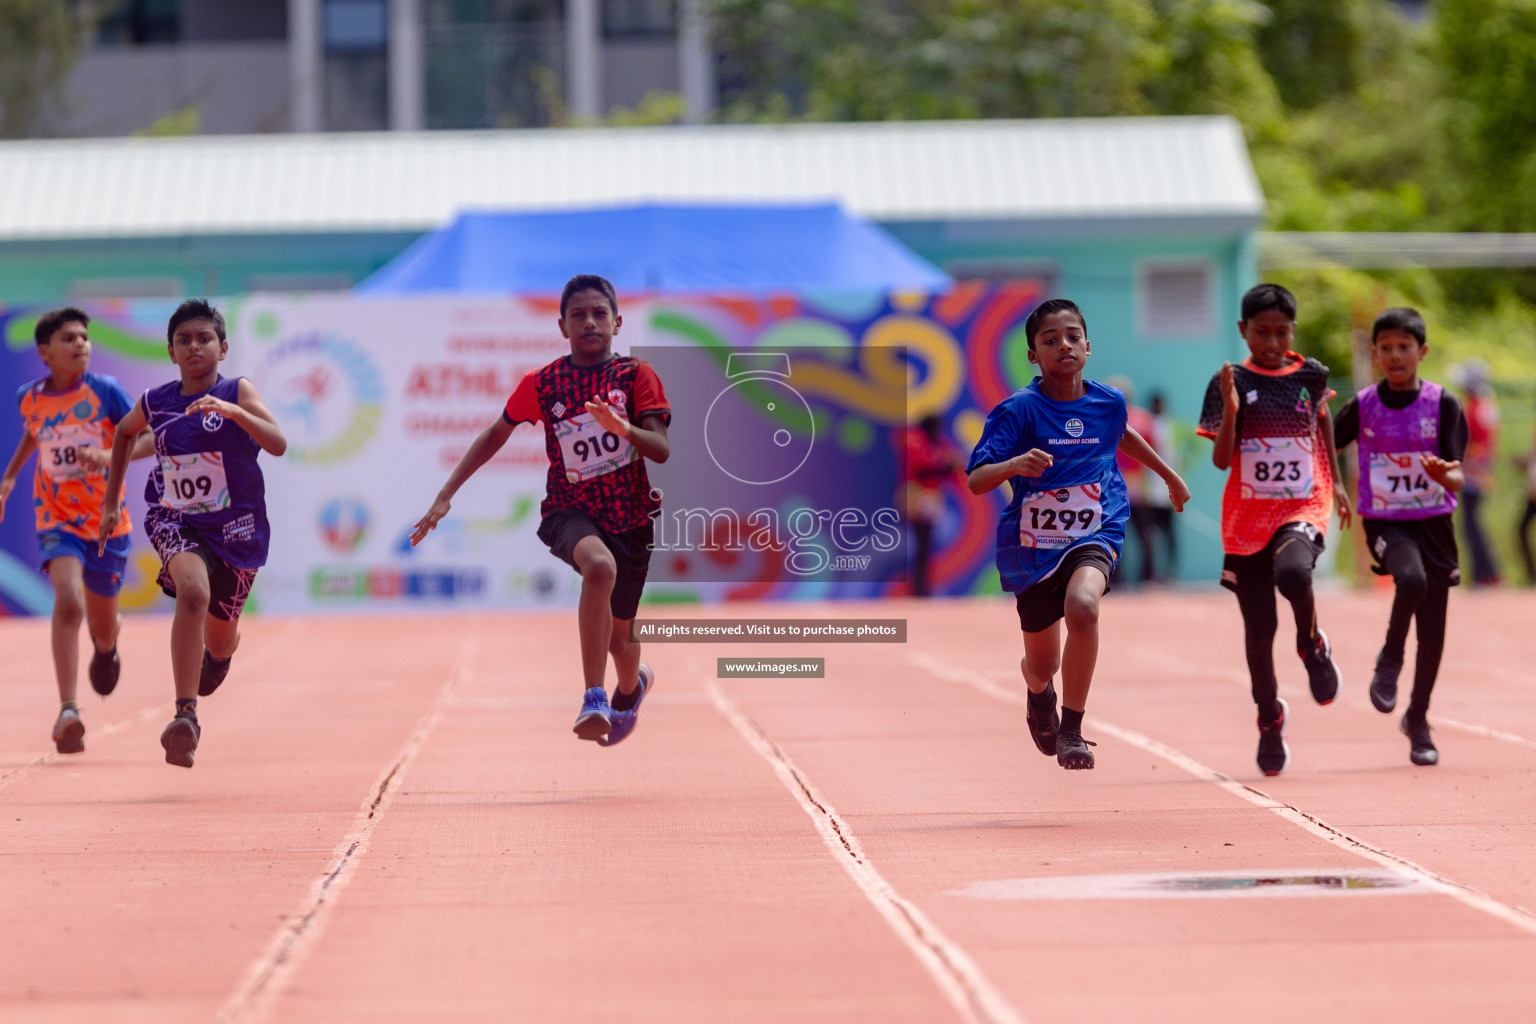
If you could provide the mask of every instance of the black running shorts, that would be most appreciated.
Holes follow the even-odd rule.
[[[610,598],[611,612],[615,619],[630,620],[635,618],[647,574],[654,536],[654,524],[650,521],[635,529],[618,533],[609,532],[591,517],[579,511],[555,509],[542,519],[537,535],[557,557],[579,571],[574,556],[576,545],[587,536],[598,537],[614,557],[617,571],[615,585]]]
[[[1064,605],[1067,588],[1071,578],[1077,569],[1087,566],[1099,568],[1106,578],[1105,594],[1109,592],[1108,581],[1114,569],[1114,559],[1108,550],[1098,543],[1086,543],[1070,550],[1063,556],[1055,572],[1017,595],[1016,604],[1021,627],[1024,632],[1035,633],[1046,629],[1064,617]]]
[[[1236,593],[1247,593],[1266,590],[1275,586],[1274,566],[1276,555],[1283,549],[1302,544],[1309,555],[1312,567],[1325,548],[1324,535],[1315,525],[1305,522],[1290,522],[1277,529],[1266,546],[1258,552],[1248,555],[1225,555],[1220,585]]]
[[[1372,571],[1378,575],[1391,575],[1385,567],[1389,550],[1400,545],[1407,544],[1418,547],[1428,579],[1436,585],[1454,586],[1460,583],[1459,556],[1451,514],[1417,520],[1391,520],[1363,518],[1362,523],[1373,561]]]

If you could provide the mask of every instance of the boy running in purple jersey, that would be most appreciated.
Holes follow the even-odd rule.
[[[577,275],[562,290],[560,328],[572,352],[524,376],[510,397],[502,414],[472,442],[425,515],[413,525],[412,544],[420,543],[447,513],[458,489],[505,444],[513,429],[521,423],[543,423],[550,467],[538,536],[555,555],[583,576],[578,616],[585,693],[573,732],[608,747],[628,738],[635,726],[640,703],[654,686],[654,673],[640,661],[640,644],[629,636],[649,567],[659,495],[650,487],[644,461],[665,462],[671,453],[667,433],[671,412],[660,380],[649,363],[612,352],[612,340],[622,325],[612,284],[596,275]],[[617,671],[618,688],[611,704],[604,683],[610,655]]]
[[[116,379],[90,371],[89,315],[68,306],[40,316],[34,331],[38,354],[50,373],[21,387],[16,396],[23,420],[23,434],[0,481],[0,517],[23,465],[35,450],[39,454],[32,491],[42,570],[51,578],[54,594],[51,629],[56,681],[62,706],[51,733],[58,753],[83,753],[85,728],[77,703],[80,625],[85,621],[94,646],[88,674],[93,689],[104,697],[115,690],[121,669],[116,643],[120,628],[117,599],[126,569],[130,526],[125,512],[103,552],[95,547],[107,480],[106,469],[116,427],[130,409],[131,401]],[[132,457],[147,457],[150,447],[140,444]]]
[[[258,570],[267,558],[269,533],[258,452],[281,456],[288,447],[283,433],[248,378],[223,378],[217,368],[229,352],[224,319],[205,299],[189,299],[178,307],[168,323],[168,353],[181,372],[180,380],[148,390],[118,426],[107,486],[108,510],[118,507],[128,453],[135,437],[148,427],[153,433],[158,464],[146,486],[146,529],[161,559],[160,586],[176,603],[170,639],[176,698],[175,716],[160,735],[167,763],[190,768],[201,736],[196,698],[211,694],[224,680],[239,642],[239,618]],[[116,511],[103,514],[100,537],[103,548],[116,522]]]
[[[1410,739],[1410,760],[1417,765],[1436,765],[1439,754],[1431,739],[1426,714],[1444,646],[1449,588],[1460,583],[1458,553],[1452,519],[1464,481],[1461,460],[1467,446],[1468,424],[1459,402],[1449,390],[1419,377],[1417,368],[1428,352],[1426,325],[1416,310],[1400,306],[1383,312],[1373,324],[1372,357],[1385,379],[1349,399],[1336,420],[1334,434],[1339,450],[1354,442],[1358,445],[1359,480],[1357,506],[1377,574],[1393,576],[1396,591],[1383,647],[1377,658],[1369,695],[1374,706],[1384,714],[1394,710],[1410,620],[1416,620],[1418,644],[1412,694],[1399,728]]]

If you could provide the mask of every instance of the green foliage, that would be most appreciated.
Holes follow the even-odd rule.
[[[79,55],[81,43],[81,27],[68,0],[0,0],[0,137],[13,138],[27,137],[33,127],[40,112],[72,68]]]

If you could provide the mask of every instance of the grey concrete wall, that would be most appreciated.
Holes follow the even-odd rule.
[[[94,50],[85,54],[64,87],[61,100],[40,125],[37,135],[58,137],[119,136],[146,129],[161,117],[195,104],[200,111],[199,131],[204,134],[264,133],[289,130],[288,55],[285,41],[233,43],[207,43]]]
[[[181,39],[183,43],[220,41],[224,42],[281,41],[287,36],[287,0],[181,0]]]

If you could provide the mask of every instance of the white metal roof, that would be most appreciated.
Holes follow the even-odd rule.
[[[462,208],[553,209],[647,201],[782,201],[839,199],[854,213],[879,221],[1044,221],[1133,218],[1236,218],[1258,224],[1264,204],[1238,123],[1225,117],[769,125],[22,141],[0,143],[0,239],[50,239],[290,232],[421,230],[441,224]]]

